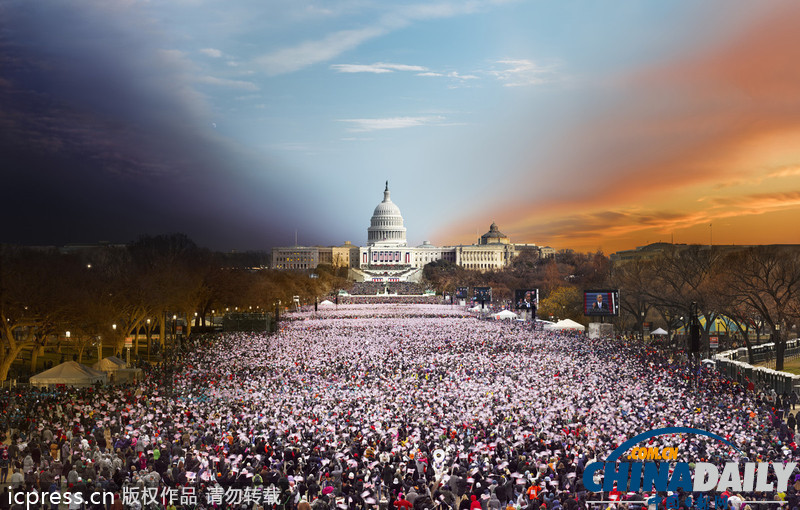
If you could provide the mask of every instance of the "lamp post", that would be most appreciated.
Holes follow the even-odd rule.
[[[126,350],[126,363],[129,367],[130,365],[130,351],[131,347],[126,340],[125,344]],[[112,330],[116,333],[117,328],[117,324],[112,324]]]
[[[173,313],[172,320],[172,339],[173,347],[176,345],[177,341],[177,315]]]
[[[774,343],[774,347],[772,351],[773,352],[775,353],[775,365],[777,368],[777,357],[780,340],[780,330],[781,328],[780,323],[776,323],[775,326],[775,332],[773,341]]]
[[[645,315],[645,311],[642,310],[640,313],[641,317],[640,325],[641,331],[640,330],[641,337],[641,341],[644,342],[644,327]]]
[[[147,319],[146,320],[146,326],[147,344],[147,348],[148,362],[150,361],[151,349],[151,319],[149,318]]]

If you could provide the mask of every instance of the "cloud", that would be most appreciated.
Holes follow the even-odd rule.
[[[449,77],[454,78],[462,80],[466,80],[479,79],[479,77],[475,75],[462,75],[457,72],[451,72],[446,75]]]
[[[800,165],[793,165],[791,166],[786,166],[769,171],[766,176],[768,178],[780,178],[791,177],[800,175]]]
[[[236,89],[240,90],[255,91],[259,90],[259,88],[255,83],[247,81],[225,79],[212,76],[200,76],[197,81],[202,83]]]
[[[331,33],[321,39],[304,41],[298,44],[271,52],[256,58],[254,63],[270,75],[278,75],[294,72],[312,65],[330,60],[372,39],[406,27],[417,21],[447,18],[475,13],[497,4],[506,3],[501,0],[472,0],[461,3],[441,2],[392,6],[369,26],[363,28],[343,30]]]
[[[427,68],[420,66],[399,64],[383,63],[377,63],[366,65],[354,64],[336,64],[329,67],[341,73],[372,73],[376,74],[391,73],[397,71],[403,71],[422,72],[427,71]]]
[[[800,66],[800,32],[796,29],[800,14],[800,3],[763,4],[758,13],[733,30],[705,33],[705,41],[685,47],[682,53],[672,53],[661,61],[653,60],[622,75],[587,77],[580,92],[581,113],[571,125],[567,123],[544,155],[536,140],[530,140],[531,154],[522,154],[516,174],[519,179],[536,174],[540,191],[506,200],[501,213],[491,213],[526,239],[546,240],[562,226],[572,246],[590,237],[607,244],[617,242],[611,236],[629,232],[628,247],[642,240],[642,232],[697,229],[714,218],[722,218],[739,228],[740,235],[761,236],[761,231],[744,232],[744,227],[756,229],[754,216],[785,214],[798,208],[794,191],[775,195],[775,187],[796,186],[800,170]],[[679,203],[683,209],[674,219],[654,213],[624,214],[611,231],[600,228],[601,239],[591,232],[602,224],[595,221],[594,212],[624,208],[664,212]],[[538,67],[529,61],[507,59],[493,75],[509,84],[532,82],[519,76],[539,77]],[[443,237],[469,231],[476,220],[466,217],[462,226],[449,225],[441,229]],[[766,222],[760,230],[778,231]]]
[[[201,51],[199,52],[209,57],[214,58],[220,58],[224,55],[223,54],[220,50],[212,48],[205,48],[198,51]]]
[[[296,46],[282,49],[255,59],[254,63],[269,75],[279,75],[294,72],[309,66],[332,59],[349,50],[353,49],[368,40],[388,32],[384,27],[370,27],[360,29],[344,30],[333,33],[320,40],[304,42]]]
[[[350,123],[354,126],[347,131],[356,132],[365,132],[381,130],[406,128],[427,125],[440,125],[445,118],[440,116],[422,116],[418,117],[398,117],[365,119],[340,119],[340,122]]]
[[[270,168],[274,166],[214,132],[209,107],[203,95],[194,90],[196,69],[182,52],[168,49],[171,36],[156,25],[136,1],[129,4],[77,0],[68,4],[54,0],[3,3],[0,36],[0,161],[5,189],[23,190],[0,201],[0,216],[16,219],[4,225],[1,242],[44,244],[106,240],[126,243],[145,233],[185,232],[199,243],[214,248],[265,248],[264,230],[271,236],[281,236],[286,217],[265,230],[264,218],[281,218],[288,194],[271,192],[271,171],[255,177],[252,168]]]
[[[503,83],[504,86],[511,87],[517,87],[533,85],[540,85],[553,80],[556,71],[554,66],[545,66],[537,64],[530,60],[524,59],[505,59],[494,62],[504,68],[491,70],[487,73],[493,76]]]
[[[736,203],[737,207],[745,211],[749,214],[758,214],[776,209],[787,208],[800,207],[800,191],[790,191],[786,192],[762,193],[756,193],[742,196],[737,198]],[[718,206],[724,206],[730,203],[719,196],[711,201]]]

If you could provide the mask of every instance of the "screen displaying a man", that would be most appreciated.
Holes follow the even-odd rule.
[[[603,295],[598,293],[596,296],[596,300],[592,306],[592,312],[608,312],[608,306],[606,302],[604,302]]]
[[[537,289],[531,289],[526,290],[522,289],[517,289],[515,292],[515,308],[521,310],[531,310],[537,306]]]

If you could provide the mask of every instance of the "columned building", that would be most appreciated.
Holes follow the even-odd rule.
[[[295,247],[273,248],[273,267],[280,269],[314,269],[317,263],[325,263],[340,267],[347,264],[350,268],[350,278],[359,281],[386,282],[419,281],[422,276],[422,270],[426,264],[440,260],[444,260],[472,270],[487,271],[503,269],[522,251],[533,251],[540,256],[546,256],[552,249],[531,244],[514,245],[508,236],[502,233],[493,221],[487,233],[480,237],[477,244],[437,247],[426,241],[421,246],[408,247],[403,217],[399,208],[391,199],[391,195],[387,180],[383,195],[383,199],[374,209],[367,231],[367,246],[360,247],[347,243],[341,247]]]
[[[351,278],[362,281],[392,282],[407,281],[418,281],[421,277],[421,269],[413,264],[414,249],[407,247],[406,230],[401,212],[398,206],[392,202],[387,180],[383,200],[375,207],[367,232],[367,246],[360,248],[360,265],[355,271],[351,271]]]

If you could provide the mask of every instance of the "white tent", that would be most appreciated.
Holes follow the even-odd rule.
[[[667,335],[668,333],[667,331],[661,328],[657,328],[657,329],[651,332],[650,335]]]
[[[478,305],[477,305],[473,307],[468,309],[468,311],[478,312],[482,310],[482,308]]]
[[[114,356],[109,356],[95,363],[92,367],[95,370],[106,372],[111,372],[126,368],[127,366],[126,362]]]
[[[91,368],[73,361],[68,361],[36,375],[30,378],[30,384],[36,386],[43,386],[63,384],[69,386],[90,386],[97,382],[106,383],[108,378],[105,373]]]
[[[547,329],[554,330],[572,330],[585,331],[585,327],[578,323],[569,319],[563,319],[552,325]]]
[[[501,320],[510,320],[518,318],[518,315],[513,312],[509,310],[503,310],[491,316],[493,317],[493,318]]]
[[[330,306],[334,305],[334,303],[326,299],[319,303],[318,306]]]

